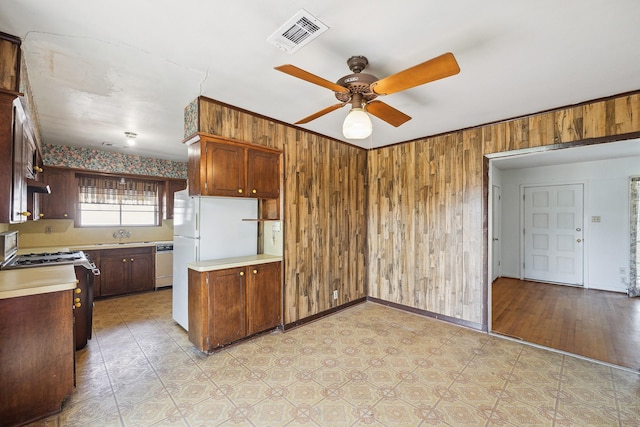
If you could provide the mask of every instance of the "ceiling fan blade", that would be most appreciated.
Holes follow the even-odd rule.
[[[396,127],[397,127],[410,120],[411,120],[411,117],[394,108],[383,102],[378,100],[375,100],[368,103],[366,107],[366,111],[375,116],[379,118]]]
[[[411,88],[437,80],[457,74],[460,70],[458,63],[452,53],[446,53],[437,57],[372,83],[370,87],[373,92],[379,95],[387,95]]]
[[[307,81],[314,84],[321,86],[336,92],[348,93],[350,91],[348,89],[335,83],[329,81],[299,68],[290,64],[286,64],[281,66],[273,67],[277,70],[293,76]]]
[[[319,111],[296,122],[294,123],[297,124],[304,124],[331,112],[340,108],[347,104],[348,103],[339,103],[341,104],[336,104]]]

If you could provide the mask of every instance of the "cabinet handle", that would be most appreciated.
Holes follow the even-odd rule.
[[[23,211],[25,212],[20,212],[20,216],[21,215],[25,217],[27,217],[31,216],[31,213],[27,211]]]
[[[66,217],[64,218],[68,217],[68,215],[66,212],[64,215],[63,213],[63,217]]]
[[[256,188],[255,190],[254,188],[252,191],[253,194],[256,194],[257,192]]]
[[[126,261],[126,259],[123,259],[122,262],[125,263]]]
[[[133,262],[134,260],[134,258],[131,258],[130,261]]]
[[[244,272],[240,272],[239,274],[240,276],[244,276]]]
[[[41,212],[39,215],[40,218],[43,218],[44,216],[43,212],[42,214]]]
[[[75,282],[77,286],[78,283],[79,285],[79,281],[77,278]]]
[[[257,274],[258,270],[257,272],[257,269],[254,269],[253,272],[253,274]]]
[[[82,304],[79,302],[77,302],[74,304],[76,308],[80,308]]]
[[[238,190],[239,195],[240,194],[244,193],[243,192],[243,191],[240,187]]]
[[[80,288],[75,288],[75,292],[76,294],[80,294],[82,291],[82,289]]]
[[[80,302],[80,298],[76,298],[75,297],[74,302],[79,303]]]

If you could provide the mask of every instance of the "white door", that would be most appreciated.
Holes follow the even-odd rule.
[[[523,275],[525,279],[583,286],[583,184],[578,184],[524,187],[524,271]]]
[[[501,230],[501,190],[499,186],[492,186],[492,239],[491,243],[492,251],[492,281],[493,281],[500,276],[501,242],[500,238]]]

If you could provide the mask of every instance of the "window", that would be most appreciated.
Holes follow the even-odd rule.
[[[160,224],[159,203],[159,182],[146,180],[98,176],[78,176],[78,213],[79,225],[84,227],[107,226],[155,226]]]

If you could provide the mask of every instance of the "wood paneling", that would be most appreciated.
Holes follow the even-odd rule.
[[[486,174],[483,155],[563,143],[568,147],[586,140],[640,132],[640,94],[635,93],[432,137],[369,151],[364,150],[204,98],[199,101],[200,131],[283,150],[284,279],[285,325],[368,295],[372,297],[459,320],[486,329]],[[333,302],[331,295],[335,288],[339,291],[339,299]],[[364,287],[368,270],[368,292]]]
[[[611,139],[615,136],[640,132],[640,94],[635,93],[478,127],[373,150],[369,154],[369,267],[369,296],[394,303],[471,323],[482,329],[486,328],[486,273],[487,180],[483,155],[563,143],[568,147],[597,138]]]
[[[284,324],[291,323],[366,296],[366,211],[367,195],[365,184],[367,165],[367,151],[284,124],[202,97],[199,100],[199,130],[219,136],[283,150],[283,224],[284,234],[283,267],[284,299]],[[338,300],[332,300],[333,290],[338,290]]]

